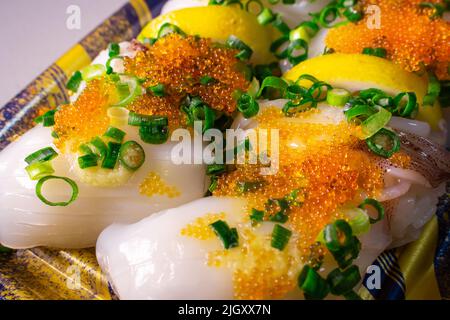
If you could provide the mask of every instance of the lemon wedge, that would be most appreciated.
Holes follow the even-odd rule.
[[[438,130],[438,123],[443,117],[440,105],[437,103],[433,106],[426,106],[422,105],[423,98],[427,91],[428,83],[427,79],[406,71],[399,66],[388,60],[372,56],[359,54],[329,54],[310,59],[303,62],[296,66],[285,74],[284,78],[295,81],[301,74],[309,74],[336,87],[344,88],[351,91],[355,91],[375,87],[393,95],[402,92],[415,92],[419,105],[419,112],[416,119],[428,122],[434,130]]]
[[[255,16],[236,6],[207,6],[205,7],[191,7],[169,12],[156,18],[145,26],[138,38],[141,42],[144,38],[156,38],[161,26],[165,23],[170,23],[176,25],[184,32],[190,35],[198,35],[205,38],[210,38],[216,41],[225,42],[230,35],[234,35],[250,47],[253,51],[252,62],[262,64],[269,63],[275,60],[270,50],[270,46],[272,42],[272,32],[271,28],[262,26],[257,21]]]

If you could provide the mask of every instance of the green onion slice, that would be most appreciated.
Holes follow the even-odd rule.
[[[428,86],[427,93],[423,99],[423,105],[428,106],[433,106],[438,98],[440,94],[441,90],[441,84],[437,78],[434,74],[429,74],[428,82]]]
[[[120,48],[119,44],[115,43],[110,43],[108,47],[108,54],[110,58],[118,56],[120,53]]]
[[[104,65],[100,64],[92,64],[94,65],[89,65],[85,67],[80,71],[82,75],[83,80],[88,81],[104,76],[106,73],[106,68]]]
[[[47,205],[52,206],[67,206],[74,201],[75,201],[78,195],[79,191],[78,187],[75,181],[67,177],[62,177],[49,175],[44,177],[40,179],[36,185],[36,194],[39,199],[44,203]],[[70,198],[68,201],[62,202],[53,202],[48,200],[43,196],[42,192],[42,188],[45,182],[49,181],[50,180],[62,180],[67,183],[69,184],[72,189],[72,193]]]
[[[272,234],[271,245],[272,247],[277,249],[281,251],[285,248],[288,243],[290,238],[292,235],[292,231],[278,224],[275,224]]]
[[[390,158],[392,155],[400,150],[401,144],[399,137],[396,133],[388,129],[382,128],[374,135],[367,139],[366,138],[366,143],[369,149],[374,153],[382,157],[386,158]]]
[[[282,34],[288,37],[289,37],[290,30],[291,31],[289,27],[283,20],[281,15],[276,13],[275,18],[272,22],[273,27],[274,27]]]
[[[209,225],[213,228],[213,229],[217,236],[220,238],[225,249],[228,249],[239,246],[238,245],[239,236],[238,238],[237,228],[230,228],[226,222],[222,220],[219,220]]]
[[[380,221],[384,218],[385,214],[385,210],[381,203],[376,200],[371,198],[366,198],[359,206],[359,208],[364,209],[367,207],[365,206],[370,206],[374,208],[377,212],[377,217],[375,218],[371,218],[370,216],[370,223],[373,224],[374,224]]]
[[[343,295],[351,291],[358,284],[361,279],[361,275],[357,266],[353,265],[346,269],[347,270],[341,271],[338,267],[330,272],[327,277],[327,281],[330,286],[330,290],[333,295]]]
[[[280,94],[281,98],[282,96],[283,98],[288,87],[288,83],[284,80],[281,78],[273,76],[267,76],[263,81],[258,92],[257,97],[260,97],[262,94],[264,89],[268,88],[272,88],[277,90]]]
[[[43,162],[51,160],[55,158],[59,154],[51,147],[48,147],[41,149],[29,155],[24,159],[26,163],[31,164],[38,162]]]
[[[134,101],[134,99],[142,94],[142,89],[139,83],[138,84],[138,79],[134,77],[132,77],[123,82],[120,82],[116,84],[118,92],[122,93],[125,88],[127,90],[126,91],[125,95],[119,94],[123,97],[122,98],[119,102],[114,105],[116,107],[126,106],[132,102]]]
[[[103,140],[99,137],[96,137],[91,140],[90,144],[94,147],[96,152],[95,152],[100,158],[104,158],[106,156],[107,150],[107,146]]]
[[[119,153],[119,161],[128,169],[134,171],[138,169],[142,166],[145,161],[145,154],[144,150],[141,145],[134,141],[126,141],[121,147]]]
[[[162,25],[161,26],[158,32],[158,38],[161,38],[173,33],[176,33],[183,37],[187,36],[186,35],[179,27],[173,24],[167,22]]]
[[[352,261],[358,257],[361,248],[361,244],[359,240],[354,236],[351,226],[344,220],[336,220],[335,222],[326,226],[323,230],[323,240],[327,248],[332,254],[338,264],[340,268],[345,268],[349,266],[352,262]]]
[[[289,35],[283,35],[272,43],[270,47],[270,51],[279,59],[284,59],[288,57],[288,50],[290,42],[289,37]]]
[[[110,142],[108,142],[108,146],[105,158],[103,160],[101,167],[103,168],[110,169],[114,169],[115,166],[118,158],[121,145],[120,143]]]
[[[55,124],[54,117],[56,110],[50,110],[40,116],[35,118],[34,121],[37,123],[42,123],[44,127],[50,127],[54,125]]]
[[[358,137],[361,139],[368,139],[374,135],[384,127],[388,124],[392,116],[390,112],[383,108],[379,108],[378,112],[370,116],[362,122],[361,127],[361,135]]]
[[[253,54],[253,50],[246,44],[235,36],[231,35],[226,41],[226,45],[231,48],[239,50],[239,53],[235,56],[240,60],[249,60]]]
[[[248,119],[253,117],[258,114],[259,110],[259,105],[258,103],[251,95],[247,94],[243,94],[238,100],[237,105],[237,109],[242,113],[244,117]]]
[[[326,100],[329,105],[342,107],[343,106],[350,100],[351,94],[350,92],[344,89],[338,88],[333,88],[335,89],[328,90]]]
[[[360,208],[351,208],[346,210],[345,209],[345,214],[348,219],[348,222],[352,228],[353,234],[358,235],[360,235],[366,233],[370,230],[370,220],[369,216],[365,211]]]
[[[298,285],[300,289],[304,292],[305,299],[312,299],[321,300],[325,298],[329,294],[330,290],[329,286],[326,280],[321,277],[316,270],[315,270],[308,265],[305,265],[302,270],[298,278]]]
[[[214,175],[218,175],[223,173],[226,172],[226,165],[224,164],[209,164],[211,165],[207,165],[207,170],[206,172],[208,176]]]
[[[38,180],[45,176],[52,175],[55,171],[52,166],[51,161],[45,161],[43,162],[35,162],[31,164],[28,165],[25,169],[28,174],[30,179],[33,180]]]
[[[332,90],[332,86],[322,81],[317,81],[319,82],[315,82],[309,89],[308,92],[308,96],[312,97],[316,102],[320,102],[326,100],[328,90]],[[326,88],[325,95],[323,92],[323,88]]]
[[[290,63],[295,66],[296,65],[301,62],[307,59],[308,55],[308,42],[303,39],[299,39],[301,38],[291,41],[287,49],[287,58]]]
[[[66,85],[66,88],[71,91],[75,93],[78,89],[83,79],[82,75],[80,71],[76,71],[69,80]]]
[[[257,16],[257,18],[258,22],[262,25],[266,25],[272,23],[276,18],[276,17],[272,10],[268,8],[263,8]],[[248,5],[251,1],[250,1],[246,4]]]
[[[413,92],[405,92],[398,94],[394,99],[394,103],[396,107],[395,112],[397,114],[402,117],[411,117],[418,107],[416,94]],[[404,100],[405,96],[407,99],[406,103]]]
[[[169,131],[168,125],[168,121],[167,117],[160,117],[153,120],[147,124],[140,126],[139,131],[140,138],[145,142],[151,144],[161,144],[165,143],[168,139]]]
[[[264,211],[255,209],[256,208],[252,208],[251,214],[250,215],[250,219],[255,223],[262,222],[264,218],[264,214],[265,215]]]
[[[159,84],[152,86],[148,88],[153,94],[153,95],[157,97],[161,97],[165,96],[165,88],[164,84]]]
[[[97,165],[98,157],[94,154],[87,154],[78,158],[78,162],[79,166],[81,169],[85,169],[91,167],[96,167]]]
[[[292,116],[297,113],[307,111],[309,110],[317,107],[317,101],[308,95],[305,95],[299,102],[289,101],[284,105],[282,109],[283,113],[287,116]]]
[[[111,138],[117,141],[118,142],[122,142],[126,134],[125,132],[117,128],[113,127],[109,127],[103,136]]]

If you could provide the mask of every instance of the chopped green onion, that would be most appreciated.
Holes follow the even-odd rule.
[[[428,106],[433,106],[438,98],[440,94],[441,90],[441,85],[440,83],[434,74],[430,74],[428,80],[428,86],[427,93],[423,99],[423,105]]]
[[[274,214],[270,216],[269,220],[273,222],[278,222],[283,223],[287,222],[288,218],[287,211],[288,213],[289,206],[288,202],[284,199],[269,199],[266,204],[266,211],[271,212],[275,210],[277,210],[278,211]]]
[[[77,184],[72,179],[65,177],[61,177],[48,175],[40,179],[36,185],[36,194],[39,199],[44,203],[47,205],[52,206],[67,206],[74,201],[75,201],[78,195],[79,191]],[[51,180],[62,180],[69,184],[72,189],[72,193],[70,198],[68,201],[60,202],[53,202],[46,199],[42,194],[42,188],[45,182]]]
[[[208,176],[214,175],[218,175],[223,173],[226,172],[226,165],[224,164],[209,164],[211,165],[207,165],[207,170],[206,172]]]
[[[286,35],[288,36],[290,32],[290,28],[289,27],[283,20],[281,15],[280,14],[276,14],[275,18],[272,22],[273,27],[275,27],[281,34]]]
[[[377,212],[377,217],[375,218],[371,218],[370,216],[370,223],[373,224],[374,224],[380,221],[384,218],[385,214],[385,212],[384,208],[381,203],[374,199],[368,198],[367,197],[359,206],[359,208],[364,209],[368,205],[373,207]]]
[[[352,262],[352,261],[358,257],[359,252],[361,248],[361,244],[357,238],[353,236],[353,232],[351,226],[344,220],[339,219],[333,223],[326,225],[323,231],[323,240],[327,248],[332,254],[339,266],[339,267],[344,268],[348,267]]]
[[[398,94],[394,99],[394,103],[396,107],[394,113],[397,114],[402,117],[411,117],[418,107],[417,98],[415,93],[413,92],[405,92]],[[405,95],[407,97],[407,101],[405,103],[404,99]]]
[[[392,116],[390,112],[385,109],[380,107],[377,113],[370,116],[362,122],[361,127],[361,135],[358,137],[361,139],[368,139],[374,135],[384,127],[388,124]]]
[[[353,265],[348,268],[345,271],[341,271],[338,267],[330,272],[327,277],[327,281],[330,286],[330,290],[333,295],[343,295],[351,291],[358,284],[361,279],[361,275],[357,266]]]
[[[294,84],[288,86],[285,93],[285,97],[290,100],[298,101],[299,100],[307,94],[307,90],[303,87],[300,86],[296,84]]]
[[[249,60],[253,54],[253,50],[247,45],[242,41],[232,34],[227,40],[226,43],[228,47],[239,50],[239,53],[235,56],[240,60]]]
[[[273,22],[276,18],[276,17],[272,10],[268,8],[264,8],[258,15],[257,18],[258,22],[262,25],[266,25]]]
[[[279,92],[281,97],[284,97],[286,91],[288,87],[288,83],[284,80],[281,78],[273,76],[267,76],[263,81],[258,92],[257,97],[260,97],[265,89],[267,88],[271,88],[275,89]]]
[[[303,74],[299,76],[295,82],[296,84],[300,84],[300,82],[305,81],[309,81],[313,84],[319,82],[319,80],[313,76],[309,74]]]
[[[108,47],[108,54],[110,58],[118,56],[120,53],[120,48],[119,44],[115,43],[110,43]]]
[[[343,295],[346,300],[362,300],[362,299],[354,290],[348,292]]]
[[[107,146],[104,142],[100,137],[96,137],[91,140],[90,144],[94,147],[96,152],[95,152],[100,158],[104,158],[106,156],[107,152]]]
[[[242,113],[244,117],[248,119],[253,117],[258,114],[259,110],[259,105],[258,103],[251,95],[247,94],[243,94],[238,100],[237,105],[237,109]]]
[[[353,7],[355,4],[356,6],[357,0],[338,0],[338,7],[345,8]]]
[[[112,142],[108,142],[108,146],[105,158],[103,160],[101,167],[103,168],[110,169],[114,169],[115,166],[118,158],[121,146],[121,144],[119,143]]]
[[[34,119],[35,122],[38,123],[42,123],[44,127],[50,127],[54,125],[55,124],[54,117],[56,110],[50,110],[48,111],[42,115]]]
[[[297,39],[301,39],[307,42],[308,44],[310,41],[310,37],[309,32],[307,27],[303,25],[302,25],[291,31],[289,35],[289,39],[291,42],[297,40]]]
[[[298,278],[298,285],[300,289],[304,292],[305,299],[312,299],[321,300],[325,298],[329,294],[330,290],[329,286],[326,280],[321,277],[316,270],[315,270],[308,265],[305,265],[302,270]]]
[[[154,121],[167,122],[167,117],[154,115],[144,115],[133,112],[130,112],[129,115],[128,120],[128,124],[132,126],[137,126],[148,125]]]
[[[229,249],[238,246],[238,236],[237,229],[235,228],[230,228],[226,222],[221,220],[219,220],[209,225],[213,228],[213,229],[216,234],[221,240],[225,249]]]
[[[86,155],[79,157],[78,160],[79,167],[82,169],[85,169],[91,167],[96,167],[97,165],[98,157],[94,154],[86,154]]]
[[[308,55],[308,42],[304,40],[299,38],[291,42],[290,43],[287,49],[287,58],[290,63],[295,66],[296,65],[301,62],[307,59]]]
[[[433,10],[433,15],[432,13],[431,18],[433,18],[442,17],[444,12],[445,12],[445,8],[440,4],[439,3],[425,2],[421,2],[419,5],[420,8],[429,8]]]
[[[370,230],[370,220],[368,215],[365,211],[360,208],[350,208],[346,210],[345,209],[345,214],[352,229],[353,234],[358,235],[366,233]]]
[[[117,141],[118,142],[122,142],[126,134],[125,132],[117,128],[113,127],[109,127],[103,136],[111,138]]]
[[[272,247],[277,249],[281,251],[285,248],[289,240],[292,235],[292,231],[289,230],[278,224],[275,224],[272,234],[271,245]]]
[[[367,48],[363,48],[362,54],[370,55],[375,56],[382,58],[385,58],[387,54],[387,53],[386,49],[380,47],[376,48],[372,48],[368,47]]]
[[[368,118],[372,115],[376,113],[377,111],[375,108],[366,104],[358,104],[343,112],[345,115],[348,121],[351,121],[355,119],[355,118],[364,120]]]
[[[121,96],[121,100],[113,106],[116,106],[114,107],[126,106],[132,102],[133,102],[136,97],[142,94],[142,89],[139,83],[138,84],[138,79],[133,77],[124,82],[119,82],[116,86],[120,96]],[[127,90],[126,91],[124,95],[121,94],[125,88]]]
[[[208,192],[213,193],[217,187],[218,183],[218,181],[217,176],[211,176],[211,179],[210,184],[208,188]]]
[[[238,181],[236,184],[237,191],[242,194],[255,191],[259,189],[264,185],[264,181]]]
[[[84,155],[87,154],[94,154],[94,153],[91,148],[90,148],[88,144],[81,144],[79,147],[79,149],[80,153]]]
[[[255,77],[254,76],[251,82],[247,92],[251,97],[256,98],[257,95],[260,88],[260,84],[257,78]]]
[[[343,106],[350,100],[351,94],[350,92],[344,89],[338,88],[333,88],[335,89],[328,90],[327,93],[327,97],[326,99],[328,104],[332,106]]]
[[[333,27],[332,23],[339,17],[339,13],[338,9],[334,6],[326,6],[320,13],[319,18],[318,20],[321,26],[325,28],[329,28]]]
[[[357,10],[353,7],[349,7],[344,10],[343,15],[351,22],[356,22],[361,20],[363,16],[361,12]]]
[[[66,85],[66,88],[71,91],[75,93],[78,89],[83,79],[80,71],[76,71],[69,80]]]
[[[186,35],[179,27],[170,23],[167,22],[162,25],[161,26],[158,32],[158,38],[161,38],[173,33],[179,34],[180,36],[185,37]]]
[[[400,150],[401,144],[400,140],[397,134],[393,131],[382,128],[375,134],[366,140],[366,143],[369,149],[374,153],[382,157],[386,158],[390,158],[392,155]]]
[[[256,65],[254,68],[254,74],[258,81],[261,83],[266,77],[271,76],[279,76],[281,75],[281,71],[279,67],[278,63],[275,62],[267,65]]]
[[[106,73],[106,68],[104,65],[100,64],[92,64],[94,65],[89,65],[85,67],[80,71],[82,75],[83,80],[88,81],[104,76]]]
[[[319,81],[312,84],[312,85],[307,92],[308,96],[312,97],[316,102],[320,102],[326,100],[327,94],[323,94],[323,88],[326,88],[327,92],[332,89],[332,86],[323,81]]]
[[[25,169],[28,174],[30,179],[33,180],[38,180],[43,177],[49,175],[53,174],[55,172],[50,161],[45,161],[43,162],[35,162],[28,165]]]
[[[258,210],[254,208],[253,207],[250,216],[250,220],[251,218],[252,222],[259,223],[257,222],[262,222],[264,218],[264,211]]]
[[[200,78],[200,84],[202,85],[206,85],[214,83],[216,80],[214,78],[207,75]]]
[[[379,89],[375,88],[368,88],[370,89],[361,90],[359,94],[360,97],[365,100],[370,100],[376,96],[377,95],[381,94],[385,94],[385,92]]]
[[[51,160],[55,158],[58,154],[52,147],[48,147],[41,149],[27,156],[24,160],[26,163],[31,164],[38,162],[43,162]]]
[[[289,35],[283,35],[278,39],[273,42],[270,47],[270,51],[279,59],[284,59],[288,57],[288,50],[290,42],[289,39]]]
[[[283,113],[287,116],[291,116],[297,113],[306,111],[317,107],[317,101],[308,95],[305,95],[299,102],[289,101],[284,105],[282,109]]]
[[[168,125],[168,121],[167,117],[160,117],[153,120],[149,123],[141,126],[139,129],[139,134],[141,139],[145,142],[151,144],[161,144],[166,142],[168,138],[169,132]]]
[[[144,150],[141,145],[134,141],[126,141],[121,147],[119,153],[119,161],[128,169],[134,171],[138,169],[142,166],[145,161],[145,154]]]
[[[146,88],[152,92],[154,96],[158,97],[162,97],[165,96],[165,88],[164,84],[159,84],[152,86],[148,88]]]

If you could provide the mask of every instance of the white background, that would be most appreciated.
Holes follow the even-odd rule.
[[[100,23],[127,2],[127,0],[0,0],[0,107],[1,107],[58,58],[80,40]],[[81,10],[81,30],[67,30],[66,25],[67,16],[66,11],[69,5],[78,5]]]

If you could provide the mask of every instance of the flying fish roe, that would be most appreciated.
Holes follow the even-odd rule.
[[[143,85],[146,87],[158,84],[164,84],[167,97],[145,97],[143,102],[139,99],[129,107],[137,112],[150,113],[163,112],[164,114],[177,113],[182,99],[188,94],[199,97],[213,109],[232,113],[236,108],[236,102],[232,95],[237,91],[244,91],[248,90],[249,82],[239,68],[240,62],[235,56],[237,51],[214,43],[209,39],[190,36],[182,37],[177,34],[171,34],[159,40],[145,51],[138,52],[134,59],[125,58],[125,72],[134,74],[140,78],[147,79]],[[200,79],[206,76],[215,79],[208,84],[200,84]]]
[[[114,87],[112,84],[102,80],[92,80],[74,103],[61,106],[59,111],[55,112],[55,124],[53,129],[57,133],[59,138],[54,142],[61,151],[67,150],[76,151],[79,145],[91,140],[94,136],[102,135],[108,127],[109,123],[109,119],[107,115],[107,107],[109,107],[111,96],[115,91]]]
[[[222,212],[217,214],[209,213],[203,216],[199,217],[193,222],[189,224],[181,230],[181,235],[188,237],[192,237],[201,240],[207,240],[216,237],[214,232],[210,225],[218,220],[225,220],[225,213]]]
[[[175,186],[171,186],[167,185],[159,175],[155,172],[150,172],[147,176],[142,182],[139,187],[140,194],[150,197],[157,195],[166,196],[170,198],[174,198],[180,196],[180,192]]]
[[[434,13],[432,9],[420,9],[419,4],[424,1],[418,0],[362,0],[361,4],[365,11],[369,5],[377,5],[380,9],[380,29],[370,28],[373,18],[369,16],[355,24],[351,23],[330,30],[326,39],[326,46],[340,53],[361,53],[364,47],[384,47],[387,51],[387,58],[402,66],[406,71],[421,71],[424,66],[432,68],[440,80],[450,79],[448,71],[450,52],[450,23],[441,18],[430,18]],[[428,2],[439,3],[445,7],[445,3],[435,0]]]

